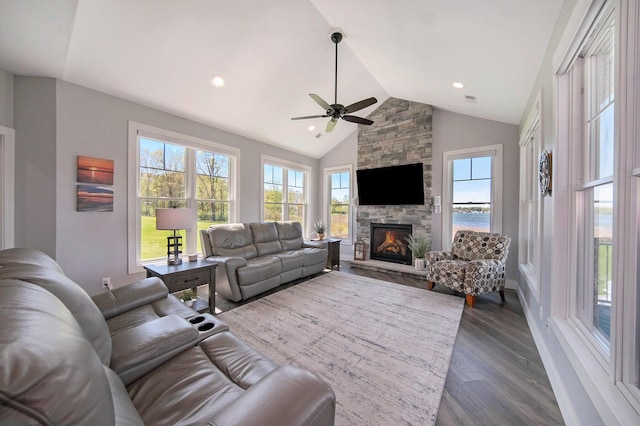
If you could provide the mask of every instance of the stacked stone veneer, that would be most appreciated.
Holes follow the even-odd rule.
[[[402,205],[356,206],[356,237],[366,242],[368,248],[370,243],[370,223],[394,223],[413,224],[413,236],[425,236],[431,248],[431,209],[429,201],[431,197],[432,165],[432,106],[395,98],[389,98],[368,117],[375,122],[370,126],[359,126],[358,135],[358,169],[374,168],[422,162],[424,166],[424,179],[425,205]]]

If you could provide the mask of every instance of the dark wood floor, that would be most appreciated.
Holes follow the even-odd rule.
[[[480,295],[473,309],[465,305],[438,414],[436,425],[560,425],[564,423],[546,373],[529,329],[516,292],[512,290],[505,290],[506,302],[501,304],[499,294]],[[426,289],[426,281],[351,267],[343,261],[340,271]],[[219,297],[217,303],[218,309],[225,311],[239,305]],[[448,289],[436,286],[435,291],[462,298]],[[253,298],[240,304],[249,303]],[[282,286],[275,291],[283,290]]]

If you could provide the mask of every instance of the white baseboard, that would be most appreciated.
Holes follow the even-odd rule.
[[[506,279],[505,286],[505,288],[515,290],[517,290],[517,281],[509,279]]]
[[[544,366],[564,421],[566,425],[580,425],[579,420],[569,394],[564,384],[541,331],[537,325],[534,315],[530,310],[525,298],[517,284],[516,290],[526,318],[530,330]]]

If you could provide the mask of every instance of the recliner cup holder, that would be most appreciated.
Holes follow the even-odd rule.
[[[205,319],[205,317],[203,316],[197,316],[190,319],[189,320],[191,324],[198,324],[204,321]]]
[[[210,330],[214,327],[214,324],[212,323],[205,323],[199,326],[198,325],[198,330],[202,332]]]

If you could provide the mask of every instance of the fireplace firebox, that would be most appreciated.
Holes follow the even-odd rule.
[[[393,224],[371,223],[371,227],[370,234],[371,238],[370,251],[370,258],[372,259],[392,262],[412,265],[412,253],[408,246],[409,237],[412,235],[412,224]]]

